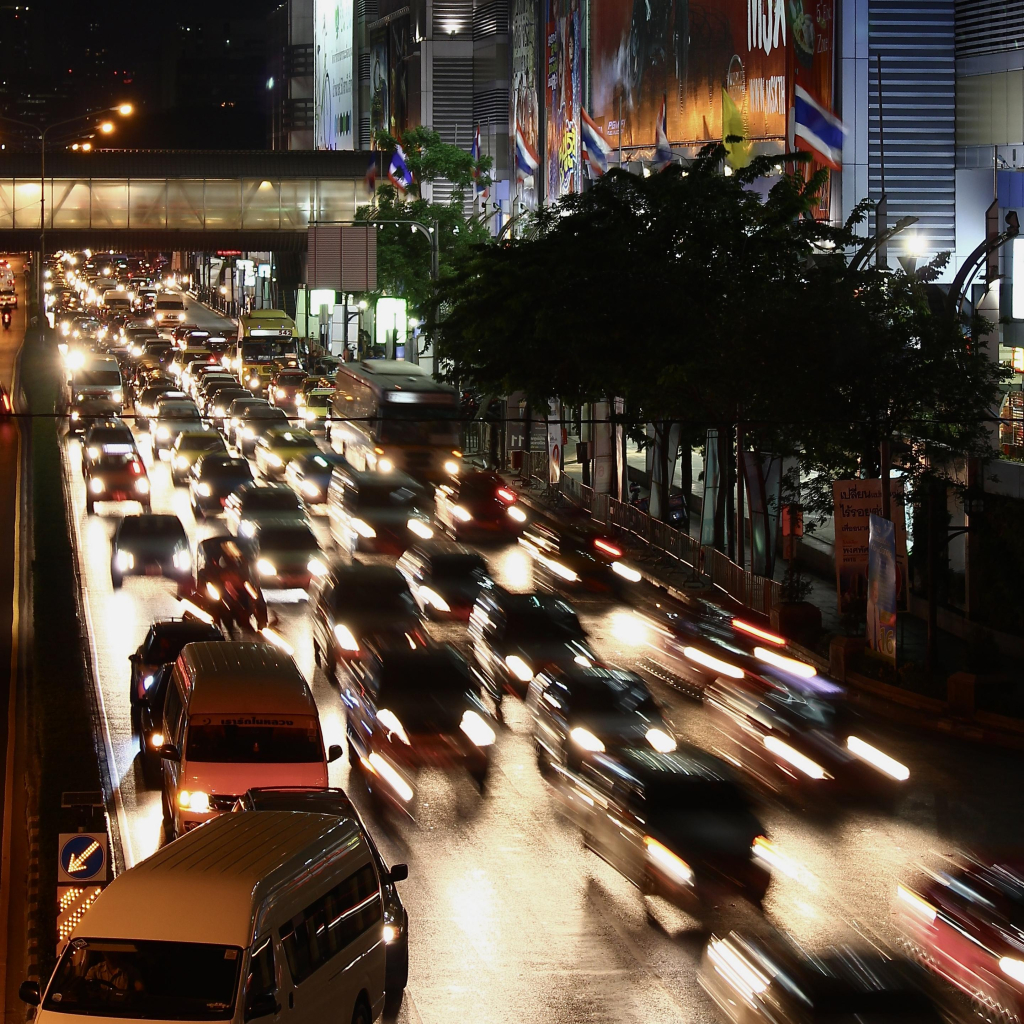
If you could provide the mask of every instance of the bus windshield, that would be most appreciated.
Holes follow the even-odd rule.
[[[460,440],[459,431],[460,410],[454,405],[405,403],[399,404],[381,403],[382,413],[378,428],[380,440],[384,443],[399,444],[417,444],[453,447],[458,445]]]
[[[290,338],[270,339],[246,340],[242,342],[242,358],[244,362],[271,361],[285,357],[297,355],[296,339]]]

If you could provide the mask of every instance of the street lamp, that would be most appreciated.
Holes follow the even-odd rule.
[[[28,129],[36,135],[40,142],[40,235],[39,258],[40,265],[37,271],[39,316],[44,317],[46,312],[45,293],[43,285],[42,263],[45,257],[45,165],[46,139],[49,132],[56,128],[94,117],[98,114],[116,112],[122,117],[130,115],[133,111],[132,104],[124,103],[97,111],[91,111],[41,127],[35,124],[0,115],[0,120]],[[112,121],[103,121],[98,128],[105,134],[110,134],[115,127]]]

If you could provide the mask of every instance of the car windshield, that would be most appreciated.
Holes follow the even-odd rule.
[[[130,537],[159,537],[171,539],[185,539],[183,528],[177,518],[173,516],[138,516],[123,518],[118,536],[123,539]]]
[[[139,465],[139,472],[141,472],[141,464],[139,463],[138,456],[133,452],[125,453],[104,453],[99,459],[96,464],[97,470],[114,470],[123,469],[133,464]]]
[[[405,582],[401,577],[393,578],[389,572],[386,578],[357,578],[352,580],[350,585],[346,586],[347,581],[340,582],[334,593],[334,609],[336,613],[341,611],[378,613],[389,612],[401,615],[414,614],[416,606]]]
[[[247,511],[257,510],[276,511],[297,511],[300,507],[297,496],[289,489],[258,488],[247,495],[244,501],[244,505]]]
[[[106,370],[82,370],[77,373],[75,379],[76,386],[117,386],[121,384],[121,376],[119,371],[114,369]]]
[[[208,434],[210,435],[185,436],[181,436],[178,445],[178,450],[211,450],[225,447],[219,434]]]
[[[324,408],[328,407],[331,401],[331,394],[327,393],[311,392],[306,399],[306,403],[307,407],[316,408]]]
[[[164,419],[196,420],[200,419],[197,407],[190,403],[166,403],[161,406],[160,413],[160,417]]]
[[[316,539],[311,532],[305,529],[273,528],[267,528],[260,531],[259,538],[260,550],[314,552],[318,550],[318,545]]]
[[[121,443],[134,445],[134,439],[131,431],[126,428],[103,428],[89,432],[87,440],[88,446],[115,444]]]
[[[507,613],[506,640],[515,643],[523,643],[553,641],[566,641],[583,639],[585,634],[575,614],[568,608],[547,608],[539,607],[515,608]]]
[[[243,714],[239,715],[195,715],[190,719],[186,745],[186,758],[192,762],[244,763],[306,763],[323,761],[324,756],[317,718],[312,716]]]
[[[414,403],[382,403],[383,411],[378,427],[381,440],[386,443],[435,445],[457,447],[460,441],[460,410],[456,405],[422,404]]]
[[[457,554],[451,555],[434,556],[431,563],[431,575],[436,579],[455,580],[469,577],[476,573],[486,573],[486,563],[481,556],[474,554]]]
[[[726,779],[717,779],[681,774],[672,774],[663,779],[657,779],[647,783],[644,788],[645,807],[648,818],[671,833],[673,821],[691,811],[734,811],[747,809],[750,803],[740,787]]]
[[[638,681],[602,679],[575,682],[567,688],[556,686],[552,691],[565,701],[570,711],[577,714],[657,714],[657,708],[649,692]]]
[[[360,509],[389,509],[414,507],[421,502],[422,494],[408,487],[373,483],[375,484],[360,484],[358,492],[358,505]]]
[[[272,419],[287,420],[287,416],[283,410],[273,407],[260,405],[254,407],[247,411],[246,416],[250,419]]]
[[[232,1018],[243,952],[236,947],[213,944],[76,938],[68,945],[51,981],[43,1009],[48,1012],[107,1017],[205,1021]]]
[[[277,449],[298,448],[306,448],[313,447],[317,444],[312,437],[296,433],[288,432],[287,433],[277,434],[267,438],[270,447]]]
[[[252,480],[252,472],[247,462],[240,459],[233,459],[229,461],[204,461],[201,467],[201,476],[205,478],[209,477],[216,478]]]
[[[397,658],[397,664],[385,662],[379,678],[376,702],[378,708],[386,708],[396,714],[406,728],[436,727],[443,718],[449,726],[456,724],[467,706],[467,695],[474,687],[464,667],[459,668],[452,659],[422,658]]]

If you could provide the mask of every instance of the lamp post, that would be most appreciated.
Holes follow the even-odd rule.
[[[47,136],[51,130],[106,113],[116,113],[124,117],[129,116],[133,111],[132,104],[124,103],[112,107],[91,111],[41,127],[31,123],[0,115],[0,120],[28,129],[36,135],[40,142],[40,227],[39,266],[37,270],[37,287],[40,318],[45,316],[45,294],[42,263],[45,257],[45,149]],[[114,131],[114,124],[110,121],[103,121],[98,129],[106,135]]]

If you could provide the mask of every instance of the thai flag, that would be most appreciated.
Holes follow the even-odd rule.
[[[372,154],[369,165],[364,176],[364,184],[369,195],[374,195],[376,190],[377,176],[377,165],[376,154]]]
[[[407,165],[405,155],[401,146],[397,144],[391,158],[387,177],[400,193],[404,193],[414,184],[414,178]]]
[[[517,120],[516,129],[516,137],[515,154],[517,179],[522,181],[535,175],[539,167],[540,159],[537,153],[527,142]]]
[[[663,170],[673,162],[673,153],[667,137],[667,97],[663,96],[663,100],[656,124],[656,144],[654,156],[652,160],[652,168],[657,171]]]
[[[581,108],[581,140],[584,159],[588,161],[593,172],[598,177],[607,172],[609,156],[612,150],[599,128],[590,117],[585,110]]]
[[[793,135],[796,148],[811,153],[822,163],[836,170],[841,170],[843,139],[848,130],[837,117],[815,100],[807,90],[796,84],[794,102]]]

